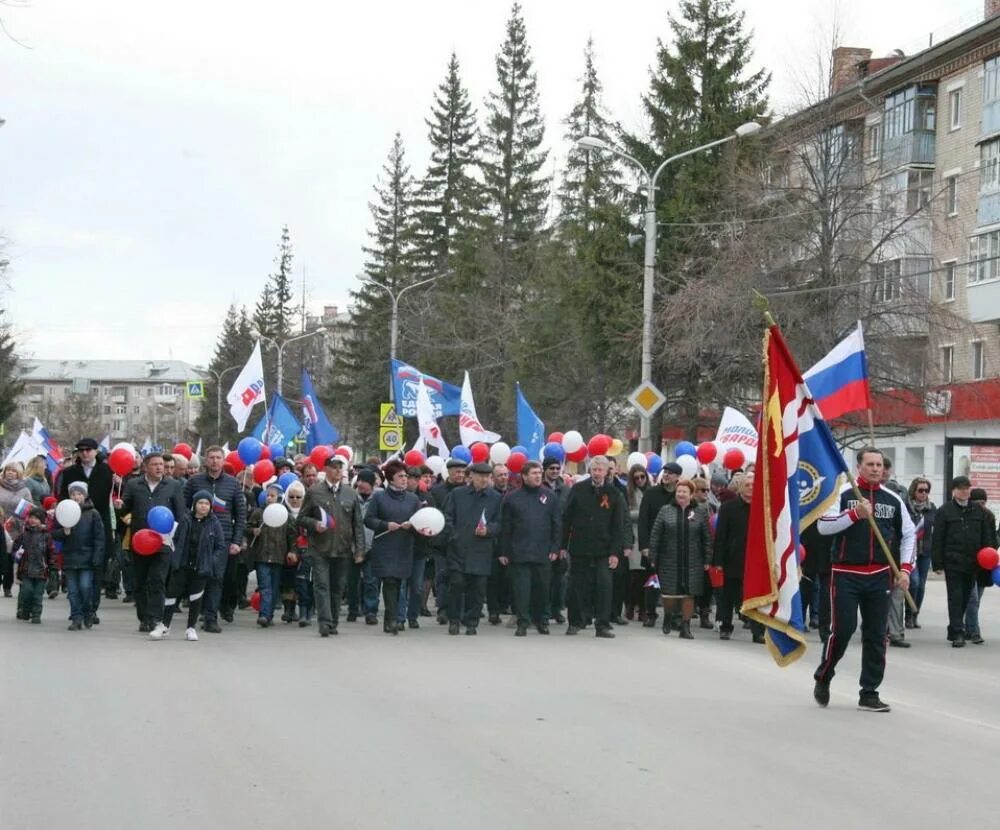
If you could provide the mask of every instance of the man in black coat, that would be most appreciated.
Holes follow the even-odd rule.
[[[486,585],[496,554],[496,543],[500,529],[501,496],[491,485],[492,467],[486,463],[477,463],[468,467],[472,484],[454,489],[446,501],[444,512],[448,534],[448,614],[450,635],[458,635],[460,622],[465,625],[467,635],[476,635],[486,589]]]
[[[559,624],[566,622],[562,611],[566,606],[568,560],[563,557],[557,557],[553,563],[549,590],[542,613],[546,620],[552,619]],[[562,476],[562,463],[556,457],[545,457],[542,462],[543,476],[543,485],[555,493],[558,499],[560,514],[569,496],[569,488],[565,483]]]
[[[995,534],[986,512],[971,500],[971,482],[967,476],[956,476],[952,482],[952,499],[939,508],[934,519],[931,553],[934,572],[939,574],[943,571],[945,576],[949,619],[947,637],[954,647],[963,647],[965,643],[965,617],[971,594],[980,572],[986,573],[977,563],[977,551],[994,543]]]
[[[525,636],[532,617],[540,634],[549,634],[548,619],[540,615],[549,594],[549,583],[552,572],[551,564],[558,558],[560,546],[560,505],[557,496],[542,484],[542,468],[537,462],[526,462],[522,469],[522,487],[512,491],[504,498],[501,514],[500,563],[510,567],[513,596],[513,609],[518,624],[514,636]]]
[[[447,534],[440,534],[432,539],[434,575],[434,587],[437,612],[437,622],[442,625],[447,623],[447,593],[448,577],[447,554]],[[466,463],[456,458],[450,458],[447,463],[447,480],[431,488],[431,496],[435,505],[441,508],[446,502],[449,495],[457,488],[466,485]]]
[[[721,640],[729,640],[733,631],[733,612],[742,605],[745,551],[750,515],[750,508],[754,477],[753,473],[747,473],[741,482],[738,498],[727,500],[719,509],[714,544],[713,565],[723,568],[724,582],[718,613]],[[751,627],[754,643],[764,643],[764,627],[760,622],[751,621]]]
[[[584,625],[584,609],[593,609],[597,638],[615,638],[611,627],[612,573],[617,566],[624,547],[622,515],[626,508],[624,499],[616,487],[607,480],[608,459],[597,455],[590,463],[590,477],[573,485],[563,511],[562,550],[570,556],[569,619],[568,635],[576,635]]]

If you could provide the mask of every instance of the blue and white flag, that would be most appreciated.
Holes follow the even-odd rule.
[[[339,441],[339,432],[326,416],[312,383],[311,378],[307,370],[303,369],[302,376],[303,406],[303,425],[306,437],[306,453],[310,452],[316,445],[327,444],[332,445]]]
[[[427,391],[435,418],[447,415],[459,415],[461,411],[461,389],[424,373],[409,365],[398,360],[392,360],[392,373],[396,410],[399,416],[417,418],[417,396],[421,380]]]
[[[283,397],[275,395],[272,399],[267,412],[248,434],[267,445],[279,444],[283,447],[288,447],[300,433],[302,428],[301,422],[295,415]]]
[[[528,460],[541,460],[539,456],[544,445],[545,433],[545,428],[544,424],[534,411],[524,396],[519,383],[516,383],[516,420],[518,443],[526,448]]]

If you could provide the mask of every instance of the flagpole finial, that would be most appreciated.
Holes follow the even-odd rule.
[[[770,313],[768,299],[761,293],[752,287],[753,298],[752,301],[753,306],[763,315],[768,326],[775,325],[775,321]]]

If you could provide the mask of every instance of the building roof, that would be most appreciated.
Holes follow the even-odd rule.
[[[146,361],[140,360],[46,360],[20,359],[18,365],[20,379],[25,382],[70,382],[75,378],[84,378],[94,382],[117,382],[122,383],[153,382],[179,382],[204,378],[205,374],[189,363],[173,360]]]

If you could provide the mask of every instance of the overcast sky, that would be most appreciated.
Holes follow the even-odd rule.
[[[12,286],[2,299],[25,355],[50,358],[168,358],[207,363],[226,307],[233,301],[252,305],[270,269],[283,223],[291,227],[297,279],[306,271],[311,306],[345,305],[363,261],[371,189],[397,129],[402,131],[413,173],[422,172],[428,152],[424,119],[453,49],[478,110],[495,81],[495,57],[511,7],[508,2],[447,0],[318,3],[313,0],[179,0],[156,4],[126,0],[30,0],[21,8],[0,4],[0,19],[26,49],[0,34],[0,186],[0,234],[6,236]],[[561,121],[576,100],[586,38],[593,35],[608,108],[628,129],[643,129],[640,104],[659,37],[668,37],[667,14],[678,6],[669,0],[525,0],[522,5],[537,72],[551,165],[559,165],[566,152]],[[772,104],[779,111],[794,105],[800,80],[810,75],[818,44],[829,44],[831,0],[736,0],[755,32],[756,63],[773,71]],[[983,0],[841,0],[839,10],[843,44],[871,47],[878,56],[899,47],[909,54],[979,21]]]

